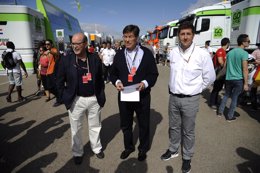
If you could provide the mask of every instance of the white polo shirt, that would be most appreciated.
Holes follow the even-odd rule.
[[[209,54],[204,50],[193,43],[185,52],[179,46],[172,49],[169,56],[170,64],[170,71],[169,88],[171,92],[175,94],[194,95],[201,93],[202,91],[215,81],[215,77],[216,78],[212,60]]]
[[[114,57],[116,53],[114,49],[110,48],[110,49],[107,48],[103,50],[101,54],[103,59],[103,64],[107,66],[110,65],[112,65]]]

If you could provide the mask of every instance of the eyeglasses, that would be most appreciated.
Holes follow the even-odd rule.
[[[246,41],[244,42],[250,43],[250,40]]]
[[[52,45],[49,43],[45,43],[45,45]]]
[[[72,46],[77,46],[82,44],[86,42],[83,42],[85,41],[78,43],[71,43]]]
[[[41,48],[39,51],[43,51]]]

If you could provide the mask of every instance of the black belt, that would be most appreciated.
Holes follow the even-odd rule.
[[[199,93],[194,95],[189,95],[179,94],[175,94],[171,92],[170,93],[170,94],[179,98],[191,97],[199,95]]]

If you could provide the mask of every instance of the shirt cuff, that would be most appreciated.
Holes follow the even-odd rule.
[[[149,86],[147,81],[146,80],[142,80],[144,81],[140,81],[144,83],[146,89],[148,86]]]
[[[115,83],[116,86],[119,82],[120,82],[122,81],[118,79]]]

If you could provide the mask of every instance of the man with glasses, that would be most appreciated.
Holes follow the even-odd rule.
[[[101,124],[101,109],[104,105],[106,100],[105,98],[103,77],[102,76],[102,63],[97,53],[88,53],[87,48],[88,48],[87,37],[82,33],[77,33],[73,35],[71,46],[72,44],[73,53],[61,58],[58,71],[57,78],[57,83],[59,95],[62,96],[62,100],[68,110],[70,121],[72,141],[72,151],[74,158],[75,164],[81,164],[83,159],[84,150],[83,149],[82,136],[81,138],[82,131],[83,119],[87,112],[89,131],[89,138],[92,150],[99,159],[105,158],[102,149],[100,138]]]
[[[150,114],[150,106],[151,98],[150,93],[151,89],[155,84],[158,76],[158,72],[154,57],[150,50],[147,47],[139,46],[138,39],[140,30],[138,26],[134,25],[127,25],[123,30],[123,37],[125,48],[119,50],[115,56],[111,71],[110,79],[115,86],[119,92],[118,101],[120,116],[120,125],[123,132],[124,140],[124,146],[125,150],[121,154],[120,159],[126,159],[135,149],[133,138],[133,130],[132,128],[134,111],[138,120],[139,134],[139,139],[140,143],[138,147],[139,152],[138,155],[138,160],[142,161],[146,159],[146,154],[150,146],[149,142]],[[140,95],[139,101],[122,101],[120,97],[124,88],[124,87],[136,84],[136,90],[138,90]]]
[[[227,116],[227,121],[230,122],[236,120],[236,118],[234,115],[235,109],[237,105],[237,103],[238,97],[243,90],[248,91],[248,61],[247,63],[248,58],[248,54],[244,49],[249,46],[250,42],[249,38],[247,34],[241,34],[237,39],[238,47],[233,49],[227,54],[226,65],[227,65],[226,74],[225,93],[218,110],[218,116],[222,116],[226,105],[226,103],[229,97],[231,97],[231,102],[229,110]]]

